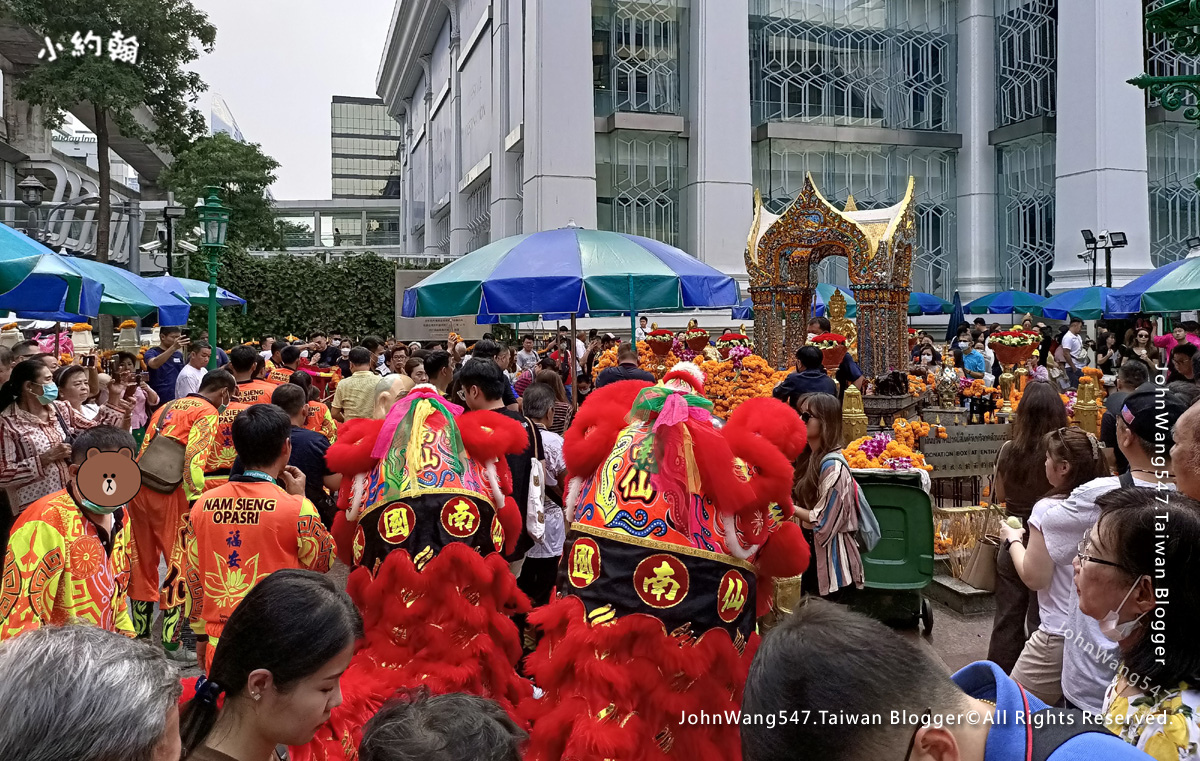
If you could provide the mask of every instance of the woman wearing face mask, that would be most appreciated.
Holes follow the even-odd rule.
[[[58,401],[58,388],[53,381],[52,373],[41,360],[25,360],[14,368],[9,379],[0,389],[0,488],[6,489],[13,513],[18,514],[37,499],[65,488],[71,441],[82,431],[101,424],[127,429],[128,403],[112,399],[90,420],[66,402]]]
[[[1179,493],[1162,493],[1150,488],[1130,488],[1111,492],[1096,500],[1101,515],[1079,547],[1074,569],[1080,611],[1099,622],[1100,633],[1118,644],[1121,663],[1105,695],[1102,712],[1111,731],[1156,759],[1200,759],[1197,743],[1200,739],[1200,586],[1195,583],[1200,567],[1200,503]]]
[[[1108,471],[1096,437],[1078,428],[1060,428],[1045,435],[1045,475],[1052,489],[1033,506],[1028,523],[1028,546],[1022,543],[1026,531],[1001,523],[1002,551],[1008,553],[1021,580],[1031,590],[1036,591],[1040,623],[1030,637],[1011,671],[1011,677],[1048,705],[1056,705],[1062,698],[1061,684],[1063,651],[1073,580],[1073,569],[1070,562],[1054,563],[1047,546],[1068,550],[1078,544],[1078,534],[1049,527],[1043,532],[1043,518],[1050,508],[1061,504],[1074,489],[1090,481],[1107,475]]]
[[[916,359],[909,372],[911,374],[922,378],[931,373],[936,374],[940,374],[941,370],[941,357],[931,345],[922,345],[919,349]]]
[[[251,590],[230,616],[214,655],[209,675],[196,683],[196,695],[181,711],[180,724],[184,761],[275,761],[280,757],[277,746],[304,746],[328,719],[333,708],[341,704],[340,677],[350,663],[355,640],[361,635],[361,618],[351,599],[324,575],[308,571],[287,569],[273,572]]]

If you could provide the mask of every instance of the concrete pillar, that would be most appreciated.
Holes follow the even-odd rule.
[[[426,174],[425,185],[424,242],[424,253],[428,255],[444,254],[449,253],[438,250],[434,236],[433,208],[436,200],[433,196],[433,171],[434,157],[431,149],[433,137],[432,132],[432,120],[433,84],[431,78],[430,55],[426,54],[418,58],[424,73],[425,82],[424,105],[424,140],[427,159],[425,163]]]
[[[450,209],[449,213],[450,229],[449,254],[459,256],[469,252],[471,233],[468,227],[467,195],[459,192],[458,188],[463,179],[464,171],[462,154],[461,79],[459,60],[461,52],[461,35],[458,20],[457,2],[453,0],[443,0],[450,13],[451,28],[450,45],[450,71],[451,127],[450,144],[451,158]]]
[[[403,250],[407,251],[409,232],[409,171],[408,164],[409,148],[411,144],[411,130],[409,125],[411,120],[410,100],[405,99],[400,102],[400,109],[403,117],[399,119],[402,137],[399,145],[397,159],[400,173],[400,195],[399,202],[400,232],[399,243]]]
[[[958,221],[958,287],[964,302],[996,290],[999,279],[998,247],[996,150],[989,143],[989,132],[996,127],[996,65],[994,0],[960,0],[958,15],[958,128],[964,143],[958,154]]]
[[[526,231],[538,231],[563,227],[572,219],[578,226],[595,229],[597,224],[597,205],[591,3],[557,0],[526,0],[525,52],[526,68],[524,101],[525,135],[524,224]]]
[[[494,86],[492,90],[493,137],[491,155],[491,241],[522,233],[515,225],[521,210],[521,201],[518,194],[521,181],[517,171],[517,155],[506,151],[505,139],[515,126],[512,122],[510,99],[511,78],[510,25],[509,0],[499,0],[493,5],[492,38],[492,66]]]
[[[692,130],[688,141],[689,161],[682,195],[686,210],[684,248],[702,261],[728,274],[743,274],[746,238],[753,216],[751,143],[748,0],[693,0],[689,14],[690,36],[688,122]]]
[[[402,181],[406,191],[405,198],[406,212],[404,216],[404,228],[405,252],[418,253],[413,245],[412,231],[416,222],[414,215],[414,189],[412,167],[413,145],[413,121],[412,98],[406,98],[403,102],[406,111],[405,130],[405,175]]]
[[[1061,0],[1059,7],[1059,39],[1056,170],[1056,252],[1051,290],[1056,293],[1092,284],[1091,267],[1077,256],[1085,250],[1080,230],[1126,232],[1129,246],[1113,253],[1113,286],[1120,286],[1151,268],[1145,103],[1143,92],[1124,81],[1144,70],[1141,0]],[[1097,270],[1097,284],[1105,284],[1103,260]]]

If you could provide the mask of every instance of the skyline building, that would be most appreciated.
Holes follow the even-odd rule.
[[[391,116],[382,100],[347,96],[333,96],[331,106],[332,199],[349,199],[400,198],[398,154],[401,132],[400,124]]]

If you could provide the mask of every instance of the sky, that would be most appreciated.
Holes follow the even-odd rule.
[[[281,164],[272,192],[276,200],[317,200],[331,197],[330,105],[333,94],[376,98],[376,77],[394,4],[391,0],[193,0],[217,28],[215,52],[202,56],[192,65],[209,86],[198,104],[207,122],[212,94],[222,95],[247,141],[259,143],[264,151]]]

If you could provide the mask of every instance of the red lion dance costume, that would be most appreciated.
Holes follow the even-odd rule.
[[[809,553],[798,526],[785,519],[791,515],[792,462],[807,439],[804,426],[793,409],[772,399],[756,399],[741,404],[722,429],[714,426],[703,390],[703,375],[697,366],[681,362],[656,386],[628,380],[594,391],[565,436],[565,456],[572,479],[566,507],[570,527],[559,573],[559,599],[529,615],[544,636],[526,666],[545,696],[528,704],[533,725],[526,761],[666,761],[738,761],[740,753],[738,726],[680,725],[682,713],[719,713],[740,708],[745,677],[757,645],[756,618],[769,608],[771,578],[799,575],[807,565]]]
[[[522,651],[511,615],[529,611],[528,599],[521,593],[502,553],[514,545],[521,530],[521,515],[509,494],[512,486],[504,455],[523,452],[529,439],[523,425],[495,412],[467,412],[441,398],[432,386],[419,386],[393,406],[386,420],[353,420],[342,426],[326,457],[330,469],[345,474],[333,530],[342,560],[353,567],[347,589],[363,614],[365,636],[341,682],[344,700],[309,745],[294,751],[296,761],[355,760],[363,726],[397,690],[425,685],[434,693],[467,692],[493,698],[518,717],[533,688],[514,671]]]

